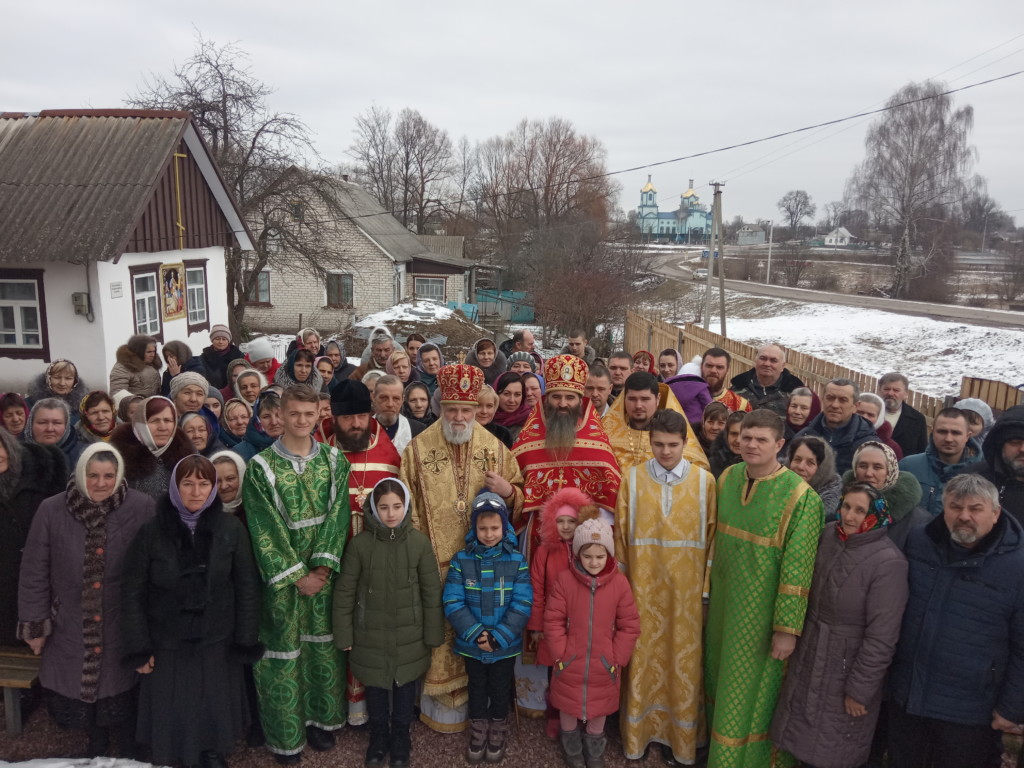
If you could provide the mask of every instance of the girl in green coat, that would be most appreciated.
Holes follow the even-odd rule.
[[[365,685],[370,734],[365,766],[383,766],[389,758],[392,768],[408,767],[411,750],[409,730],[412,721],[417,681],[429,668],[432,648],[442,645],[444,634],[439,568],[428,537],[412,527],[409,511],[411,494],[406,486],[395,478],[378,481],[370,496],[370,515],[365,516],[365,530],[350,541],[343,556],[340,577],[336,580],[333,601],[334,645],[349,652],[348,662],[354,676]],[[389,726],[389,694],[392,700]]]

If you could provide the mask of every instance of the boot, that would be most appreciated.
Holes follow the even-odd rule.
[[[389,734],[387,724],[371,721],[369,743],[365,758],[364,765],[368,768],[372,768],[384,766],[387,761]]]
[[[488,721],[485,719],[474,719],[470,721],[469,740],[469,744],[467,750],[467,762],[473,765],[480,763],[484,758],[487,746],[488,736]]]
[[[596,736],[590,734],[584,733],[582,737],[582,742],[586,768],[604,768],[604,755],[607,744],[607,737],[603,734]]]
[[[490,722],[487,741],[486,756],[487,763],[498,763],[504,758],[506,746],[506,740],[508,728],[507,719],[492,719]]]
[[[411,742],[409,730],[409,725],[402,727],[393,727],[391,736],[390,749],[390,768],[408,768],[411,757]]]
[[[559,736],[565,762],[568,768],[585,768],[585,763],[583,755],[583,747],[581,737],[579,730],[573,730],[571,731],[561,731]]]

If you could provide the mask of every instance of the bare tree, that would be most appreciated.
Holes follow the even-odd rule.
[[[975,152],[968,139],[973,123],[973,110],[969,105],[955,110],[951,97],[943,94],[943,85],[930,82],[909,84],[893,95],[886,104],[893,108],[884,114],[868,129],[865,140],[866,157],[847,182],[848,196],[871,213],[876,225],[892,232],[894,265],[892,295],[896,298],[906,297],[912,290],[912,281],[929,277],[941,279],[943,262],[951,256],[953,227],[950,223],[956,204],[963,198],[968,177],[975,158]]]
[[[796,237],[801,221],[806,218],[813,218],[816,211],[816,207],[808,193],[803,190],[790,190],[778,201],[777,206],[788,221],[791,237]]]
[[[822,212],[823,216],[819,221],[819,225],[825,232],[829,232],[841,226],[844,226],[844,217],[847,211],[846,207],[842,201],[832,201],[823,205]]]
[[[961,212],[962,222],[965,229],[983,236],[981,247],[984,247],[985,235],[1013,227],[1013,219],[1003,211],[999,203],[988,194],[986,181],[981,176],[976,176],[970,182],[968,191],[961,202]]]
[[[399,197],[396,167],[396,155],[392,133],[392,117],[390,111],[374,106],[364,112],[356,116],[356,140],[348,152],[355,162],[359,180],[386,210],[393,211],[397,209]]]
[[[247,300],[255,294],[260,272],[276,262],[320,276],[345,261],[327,245],[323,236],[324,225],[343,215],[336,200],[332,173],[301,167],[318,160],[306,127],[296,115],[270,111],[267,101],[273,90],[257,78],[248,63],[248,55],[233,43],[219,45],[198,35],[193,55],[167,75],[152,75],[126,102],[135,108],[185,110],[190,111],[255,238],[256,251],[245,253],[236,247],[226,252],[227,296],[234,331],[242,330]]]

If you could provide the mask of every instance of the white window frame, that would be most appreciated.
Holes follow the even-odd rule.
[[[435,301],[444,305],[447,300],[447,280],[444,276],[425,275],[413,277],[414,298]],[[420,281],[438,281],[441,285],[441,297],[437,298],[432,291],[429,295],[420,291],[419,285]]]
[[[207,304],[206,270],[203,266],[191,267],[186,266],[185,271],[187,318],[187,325],[192,326],[201,325],[209,321],[209,310]],[[189,277],[199,275],[201,282],[197,285],[190,284]]]
[[[130,275],[133,306],[135,322],[135,333],[156,337],[161,337],[162,331],[160,282],[158,272],[155,268],[153,271],[144,271],[134,272]],[[137,281],[144,278],[151,278],[153,282],[153,291],[139,291],[137,287]],[[147,311],[147,319],[145,323],[140,317],[140,301],[147,310],[152,309],[152,315]],[[151,299],[152,307],[148,306]]]
[[[9,307],[13,309],[14,321],[13,334],[16,340],[13,344],[4,342],[0,337],[0,348],[6,349],[43,350],[44,344],[43,315],[40,298],[41,286],[38,280],[31,278],[0,278],[0,284],[7,284],[24,283],[31,284],[35,294],[35,300],[7,299],[0,299],[0,307]],[[34,309],[36,317],[36,331],[28,331],[23,327],[22,314],[25,308]],[[38,337],[38,343],[33,344],[25,342],[25,336],[30,334]],[[9,335],[4,331],[3,336]]]

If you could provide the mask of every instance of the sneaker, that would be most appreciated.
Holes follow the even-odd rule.
[[[474,719],[470,721],[469,744],[467,750],[467,761],[472,765],[480,763],[484,758],[487,747],[488,737],[488,721],[485,719]]]
[[[487,741],[486,754],[485,756],[488,763],[498,763],[504,758],[506,747],[506,741],[508,726],[506,719],[491,719],[489,726]]]

